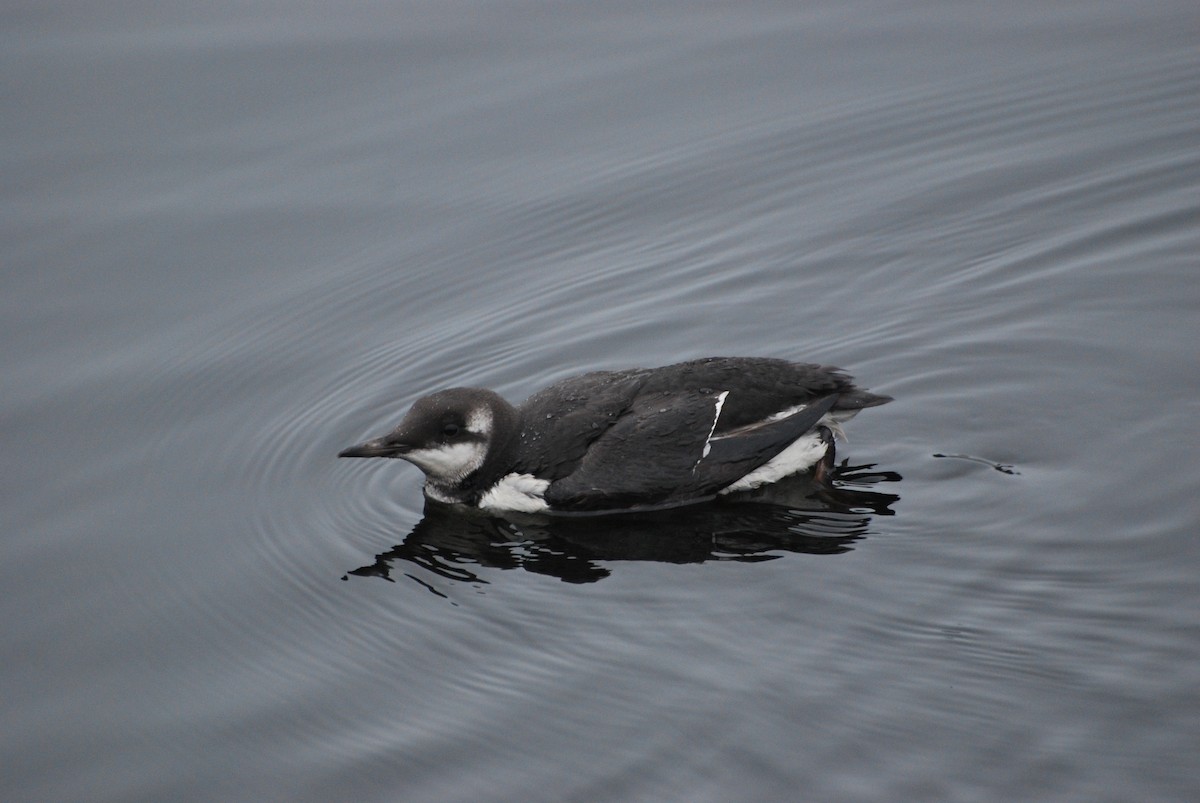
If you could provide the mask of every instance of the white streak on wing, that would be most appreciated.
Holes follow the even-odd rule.
[[[536,478],[532,475],[512,473],[505,476],[483,495],[478,505],[482,509],[533,513],[547,510],[548,506],[544,499],[544,494],[550,483],[548,480]]]
[[[819,432],[810,432],[798,438],[771,460],[722,489],[719,493],[724,494],[756,488],[779,480],[787,476],[809,469],[824,457],[828,449]]]
[[[751,423],[717,436],[711,436],[709,440],[723,440],[727,438],[736,438],[757,430],[769,424],[779,421],[803,411],[809,405],[805,404],[799,404],[774,414],[756,422]]]
[[[778,421],[796,414],[807,408],[808,404],[800,404],[786,409],[761,420],[720,435],[710,437],[710,440],[721,440],[732,437],[738,437],[768,424]],[[827,413],[816,422],[813,429],[822,426],[828,427],[835,436],[844,441],[849,441],[841,425],[856,416],[859,410],[837,411]]]
[[[693,466],[692,473],[694,474],[701,460],[709,455],[711,448],[711,441],[719,420],[725,399],[728,395],[729,391],[723,391],[716,396],[714,419],[703,446],[701,455]]]
[[[765,424],[785,419],[807,408],[808,403],[801,403],[782,410],[762,420],[759,424]]]
[[[825,413],[815,426],[826,426],[837,436],[843,440],[847,440],[841,424],[853,418],[859,410],[840,411]],[[785,419],[802,411],[808,407],[808,403],[802,403],[782,410],[766,418],[762,421],[752,426],[757,426]]]

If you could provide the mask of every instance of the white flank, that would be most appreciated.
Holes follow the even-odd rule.
[[[486,445],[478,440],[452,444],[447,444],[434,448],[412,450],[402,455],[404,459],[418,466],[429,476],[445,484],[456,482],[477,469],[483,463],[486,453]]]
[[[533,513],[547,510],[548,506],[544,499],[544,494],[550,483],[548,480],[540,479],[528,474],[519,474],[513,473],[502,478],[482,496],[478,505],[481,509]]]
[[[703,458],[709,455],[711,448],[711,441],[719,420],[725,399],[728,395],[729,391],[723,391],[716,396],[714,419],[703,446],[701,455],[693,466],[692,472],[695,473],[696,469]]]
[[[828,449],[818,432],[810,432],[801,436],[768,462],[722,489],[719,493],[724,494],[753,489],[779,480],[787,476],[809,469],[824,457]]]

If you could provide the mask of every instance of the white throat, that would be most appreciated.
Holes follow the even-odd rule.
[[[471,411],[466,422],[467,431],[483,438],[438,445],[421,449],[414,449],[401,456],[406,460],[416,465],[436,484],[446,486],[456,484],[481,467],[486,457],[493,426],[493,413],[487,406],[480,406]]]
[[[428,478],[440,484],[455,484],[479,468],[486,458],[487,444],[479,441],[465,441],[460,443],[440,445],[436,447],[412,450],[401,456],[406,460],[420,467]]]

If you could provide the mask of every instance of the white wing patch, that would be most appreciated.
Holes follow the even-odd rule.
[[[759,424],[765,424],[785,419],[805,409],[809,405],[806,403],[802,403],[784,409],[762,420]]]
[[[729,391],[723,391],[716,396],[714,419],[709,432],[703,445],[701,455],[693,466],[692,473],[694,474],[700,463],[710,453],[711,447],[711,441],[719,420],[724,403]]]
[[[547,510],[548,506],[544,499],[544,494],[550,483],[548,480],[536,478],[532,475],[512,473],[503,477],[481,497],[478,507],[487,510],[533,513]]]

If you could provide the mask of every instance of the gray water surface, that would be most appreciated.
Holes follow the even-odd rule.
[[[546,4],[488,3],[16,4],[0,18],[0,164],[1,583],[0,799],[13,800],[1184,800],[1200,794],[1200,575],[1197,345],[1200,340],[1200,46],[1194,2]],[[392,425],[417,396],[448,385],[486,385],[517,401],[551,381],[585,370],[655,365],[712,354],[774,356],[839,364],[896,402],[857,417],[838,453],[846,468],[832,496],[799,489],[784,505],[555,526],[423,512],[419,471],[399,461],[337,461],[337,450]]]

